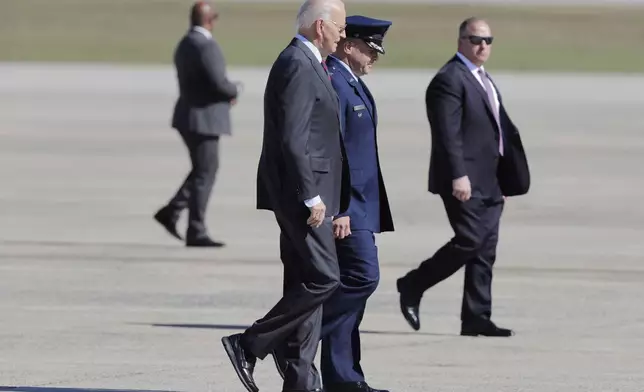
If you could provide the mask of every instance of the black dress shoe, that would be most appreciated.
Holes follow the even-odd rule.
[[[258,387],[257,387],[253,377],[253,373],[256,361],[256,357],[251,353],[244,349],[241,344],[241,334],[233,334],[235,335],[226,336],[221,339],[223,345],[240,380],[249,392],[258,392]]]
[[[167,206],[162,208],[154,215],[154,219],[165,228],[167,232],[177,239],[182,240],[182,238],[177,231],[176,226],[177,219]]]
[[[499,337],[509,337],[514,335],[514,333],[511,329],[501,328],[496,326],[492,321],[488,320],[482,320],[478,321],[463,323],[461,329],[461,336],[476,336]]]
[[[412,328],[417,331],[420,329],[419,308],[420,299],[414,297],[405,291],[401,279],[398,279],[397,284],[397,288],[400,295],[399,302],[400,300],[400,309],[405,319]]]
[[[189,247],[223,247],[226,245],[222,242],[215,241],[210,238],[206,236],[203,237],[193,238],[188,238],[186,241],[186,246]]]
[[[390,392],[386,390],[375,389],[370,387],[366,382],[362,381],[360,382],[352,382],[332,384],[324,387],[324,392]]]

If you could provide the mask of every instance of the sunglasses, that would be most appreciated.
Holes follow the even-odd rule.
[[[471,35],[463,37],[464,39],[468,39],[471,44],[476,45],[480,45],[484,41],[487,45],[491,45],[493,41],[494,37],[490,36],[485,37],[481,36],[474,35]]]

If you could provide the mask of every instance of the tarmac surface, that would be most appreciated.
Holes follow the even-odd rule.
[[[223,140],[221,167],[207,216],[211,234],[229,245],[221,250],[188,250],[153,223],[152,214],[171,196],[189,170],[188,156],[169,121],[176,92],[174,73],[169,67],[143,67],[0,64],[0,297],[0,390],[28,392],[186,391],[244,391],[220,344],[220,336],[236,332],[262,316],[281,296],[281,271],[278,255],[278,230],[270,213],[255,210],[255,175],[262,134],[262,95],[267,69],[231,69],[231,78],[244,81],[246,88],[233,112],[234,136]],[[644,76],[498,74],[489,69],[501,90],[507,110],[520,128],[534,177],[530,194],[508,200],[504,214],[494,284],[494,321],[517,331],[512,339],[459,337],[462,271],[426,293],[421,306],[422,330],[414,333],[399,314],[395,280],[451,238],[451,233],[439,199],[426,192],[430,140],[423,99],[432,70],[398,72],[376,69],[366,80],[379,104],[381,159],[397,231],[379,236],[382,282],[369,303],[363,326],[363,366],[371,385],[397,392],[639,392],[644,391],[644,308],[639,301],[644,295],[644,209],[642,202]],[[258,364],[256,379],[262,391],[281,391],[281,383],[270,358]]]

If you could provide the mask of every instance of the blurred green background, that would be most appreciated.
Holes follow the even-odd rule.
[[[445,62],[455,51],[457,26],[463,18],[474,15],[488,19],[496,38],[490,65],[496,69],[523,70],[642,72],[644,68],[644,8],[628,7],[590,7],[475,6],[352,4],[347,0],[347,14],[359,13],[394,21],[385,41],[387,55],[382,58],[381,66],[396,67],[435,68]],[[0,61],[90,61],[136,63],[170,63],[175,45],[187,28],[189,8],[192,2],[185,0],[0,0]],[[253,4],[228,2],[216,4],[222,16],[214,34],[221,44],[229,65],[269,65],[294,34],[294,19],[299,3],[269,3]]]

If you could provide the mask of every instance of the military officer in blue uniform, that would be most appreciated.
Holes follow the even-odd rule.
[[[360,343],[359,328],[368,298],[375,290],[379,281],[379,265],[375,234],[394,230],[392,217],[380,167],[376,132],[378,119],[375,101],[361,77],[371,71],[379,56],[384,54],[383,39],[392,22],[361,16],[348,16],[346,20],[346,38],[339,43],[335,53],[327,57],[326,63],[331,77],[332,84],[339,96],[342,131],[351,176],[351,197],[349,209],[343,214],[334,218],[334,228],[338,258],[341,274],[341,287],[336,291],[332,300],[325,304],[323,319],[321,359],[321,372],[325,392],[380,392],[367,384],[360,363]]]
[[[375,234],[394,230],[393,222],[379,162],[376,132],[377,124],[376,104],[369,90],[360,77],[370,72],[379,55],[384,54],[383,39],[392,22],[361,16],[348,16],[346,20],[346,38],[339,42],[335,53],[327,57],[326,64],[333,85],[339,97],[342,135],[350,169],[351,185],[351,197],[349,209],[343,214],[334,217],[334,231],[341,278],[341,285],[323,307],[321,362],[321,377],[325,392],[389,392],[372,388],[366,382],[360,363],[360,343],[359,328],[365,309],[367,300],[377,287],[379,280],[379,265]],[[283,377],[288,366],[281,353],[277,350],[272,353],[279,373]],[[319,372],[315,368],[311,375],[317,391],[321,391]]]

